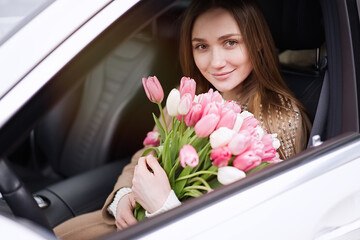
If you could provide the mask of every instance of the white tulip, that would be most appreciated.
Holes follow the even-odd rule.
[[[277,134],[271,134],[271,135],[273,139],[273,146],[276,150],[277,149],[280,147],[280,142],[278,138],[277,139]]]
[[[178,107],[180,102],[180,92],[176,89],[172,89],[168,96],[166,103],[166,105],[167,111],[170,116],[175,117],[179,115],[178,111]]]
[[[199,95],[195,95],[194,100],[193,98],[193,102],[198,103],[199,101]]]
[[[250,112],[246,111],[242,111],[240,114],[243,119],[246,119],[244,118],[255,116]]]
[[[258,135],[258,140],[260,141],[263,137],[265,133],[262,127],[258,126],[255,128],[255,131]]]
[[[212,148],[215,148],[224,146],[228,144],[231,140],[235,133],[234,131],[226,127],[220,127],[220,128],[214,131],[210,136],[210,144]]]
[[[224,166],[226,167],[222,167],[218,168],[218,173],[217,178],[220,183],[224,185],[225,185],[229,184],[246,177],[246,173],[234,167],[230,166]]]
[[[238,114],[237,112],[236,120],[233,128],[234,132],[237,132],[235,133],[239,132],[240,129],[243,123],[244,119],[239,112]]]

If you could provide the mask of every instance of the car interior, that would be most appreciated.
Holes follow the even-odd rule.
[[[142,147],[142,142],[147,132],[153,129],[152,112],[157,113],[155,104],[148,101],[141,83],[141,78],[156,74],[164,89],[166,95],[178,83],[182,75],[178,60],[178,39],[181,16],[190,1],[176,1],[166,12],[158,16],[120,45],[112,43],[108,55],[93,61],[97,64],[79,81],[74,79],[75,86],[58,100],[52,100],[53,95],[47,96],[47,101],[54,103],[49,109],[9,155],[8,162],[13,170],[42,207],[50,226],[53,227],[74,216],[101,208],[122,169],[130,160],[132,154]],[[328,128],[329,85],[327,75],[327,62],[322,11],[318,1],[308,0],[287,1],[283,0],[258,0],[268,22],[280,55],[296,53],[306,58],[306,65],[296,60],[281,62],[281,72],[286,83],[307,109],[313,125],[308,147],[312,146],[312,136],[319,135],[322,141],[333,137],[338,134]],[[102,44],[102,38],[98,38],[98,44]]]

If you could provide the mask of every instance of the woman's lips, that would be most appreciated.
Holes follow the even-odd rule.
[[[231,73],[235,71],[235,69],[233,69],[233,70],[225,72],[215,73],[212,74],[214,78],[216,78],[218,80],[225,80],[229,77]]]

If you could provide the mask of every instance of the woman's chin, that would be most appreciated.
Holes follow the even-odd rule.
[[[234,88],[233,87],[225,86],[215,86],[215,85],[213,86],[217,89],[216,90],[222,93],[227,93],[231,92]]]

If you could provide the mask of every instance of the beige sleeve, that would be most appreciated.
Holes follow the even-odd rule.
[[[132,158],[130,163],[124,167],[124,168],[115,185],[113,190],[106,200],[104,205],[102,209],[102,214],[104,219],[106,223],[111,224],[115,224],[115,220],[113,216],[107,211],[108,206],[110,205],[113,200],[116,193],[120,188],[127,187],[131,188],[134,169],[136,165],[138,160],[142,154],[145,148],[143,148],[135,153]]]
[[[125,166],[115,185],[113,190],[106,200],[104,205],[102,209],[102,215],[104,219],[105,223],[113,225],[114,223],[115,225],[115,220],[113,216],[107,211],[108,206],[110,205],[114,198],[116,193],[120,188],[127,187],[131,188],[132,186],[132,181],[134,169],[137,164],[138,160],[139,159],[146,148],[143,148],[139,150],[132,156],[131,161],[128,165]],[[167,113],[166,108],[164,108],[165,121],[166,121],[168,129],[171,124],[171,119],[172,119]],[[164,122],[161,119],[160,122]],[[156,129],[156,127],[153,128]]]

